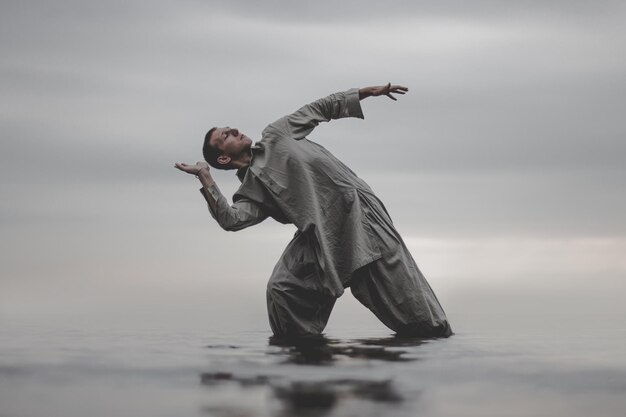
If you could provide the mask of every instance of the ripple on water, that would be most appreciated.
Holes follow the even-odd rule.
[[[409,362],[417,359],[405,357],[406,351],[397,347],[416,347],[425,343],[423,339],[405,339],[396,337],[350,340],[344,341],[320,336],[303,338],[289,339],[270,338],[267,354],[275,359],[266,370],[271,372],[251,374],[242,371],[208,371],[200,374],[200,383],[211,388],[222,386],[236,387],[242,389],[263,387],[276,400],[281,404],[285,415],[310,410],[329,411],[347,401],[359,401],[363,403],[376,403],[397,404],[405,400],[396,387],[392,378],[381,377],[380,373],[370,367],[372,363],[384,364],[386,362]],[[328,378],[329,372],[320,372],[317,377],[311,375],[311,369],[328,366],[334,370],[334,378]],[[210,407],[210,414],[227,415],[231,407],[220,408]],[[355,368],[361,371],[369,367],[371,372],[365,377],[362,372],[354,372]],[[294,366],[306,368],[310,372],[297,372]],[[337,373],[338,363],[345,365],[348,360],[350,367],[343,367]]]

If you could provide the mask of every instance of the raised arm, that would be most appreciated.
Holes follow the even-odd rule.
[[[187,173],[196,175],[202,184],[200,191],[208,203],[209,210],[212,216],[224,230],[231,231],[237,231],[259,223],[266,219],[269,216],[263,211],[261,207],[252,201],[242,198],[230,205],[225,197],[221,192],[211,175],[209,167],[206,162],[199,162],[194,165],[182,163],[176,163],[175,167]]]
[[[396,98],[391,94],[404,94],[409,90],[405,87],[389,83],[384,86],[377,86],[365,87],[360,89],[354,88],[343,92],[335,93],[306,105],[286,117],[287,125],[291,135],[295,139],[302,139],[312,132],[319,123],[346,117],[351,117],[364,118],[360,104],[360,100],[372,96],[379,96],[384,95],[396,101]]]

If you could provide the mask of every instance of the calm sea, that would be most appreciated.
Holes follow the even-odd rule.
[[[325,338],[284,344],[269,340],[270,332],[262,320],[224,324],[201,325],[182,320],[178,323],[128,319],[104,320],[31,317],[0,317],[0,417],[216,416],[220,417],[253,416],[563,416],[626,416],[626,333],[621,321],[609,315],[500,316],[496,315],[464,316],[458,310],[452,320],[456,334],[451,338],[436,340],[397,339],[382,327],[371,327],[370,322],[339,320],[329,324]]]

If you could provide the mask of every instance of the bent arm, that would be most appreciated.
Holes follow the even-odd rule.
[[[321,122],[327,122],[333,119],[338,119],[346,117],[351,117],[364,118],[360,104],[359,89],[354,88],[343,92],[335,93],[315,101],[302,107],[295,112],[287,116],[287,122],[291,135],[295,139],[302,139],[312,132],[317,125]]]
[[[392,94],[404,94],[409,90],[406,87],[389,83],[382,86],[376,86],[364,87],[359,89],[355,88],[342,92],[333,94],[304,106],[297,111],[286,117],[288,128],[291,134],[294,139],[302,139],[312,132],[315,127],[321,122],[327,122],[333,119],[348,117],[364,118],[362,110],[360,105],[360,101],[368,97],[375,96],[386,96],[395,101],[396,99]]]
[[[208,170],[202,170],[197,174],[203,186],[200,190],[208,204],[209,210],[212,216],[225,231],[237,231],[259,223],[266,219],[269,216],[263,211],[261,207],[252,201],[243,198],[230,205],[215,183]]]

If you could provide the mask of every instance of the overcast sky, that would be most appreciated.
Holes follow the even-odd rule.
[[[320,126],[310,137],[336,154],[370,184],[386,204],[395,223],[447,310],[461,314],[468,292],[475,291],[475,308],[494,290],[506,305],[541,285],[548,298],[567,282],[576,305],[592,286],[600,288],[595,303],[610,312],[620,308],[611,294],[626,289],[626,220],[626,53],[626,6],[620,1],[396,1],[293,2],[215,1],[5,1],[0,1],[0,226],[0,315],[27,312],[80,312],[164,308],[180,313],[185,305],[201,314],[204,303],[219,306],[235,297],[242,301],[229,310],[264,315],[264,284],[295,228],[270,221],[240,233],[223,232],[209,215],[195,179],[172,168],[175,161],[200,161],[203,135],[211,126],[235,126],[257,141],[266,124],[324,95],[350,88],[394,82],[411,88],[398,102],[373,97],[362,102],[366,120],[345,119]],[[238,185],[232,172],[215,174],[223,191],[230,196]]]

